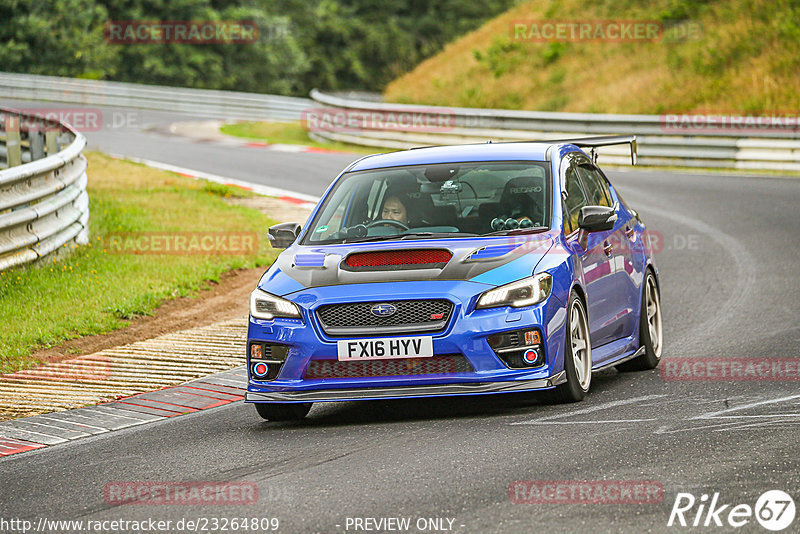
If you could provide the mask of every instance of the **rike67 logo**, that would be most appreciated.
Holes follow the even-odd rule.
[[[676,496],[669,518],[667,526],[690,527],[726,527],[739,528],[752,523],[754,518],[764,528],[771,531],[782,531],[793,523],[796,512],[795,503],[791,496],[782,490],[771,490],[762,494],[757,500],[753,508],[748,504],[736,504],[724,503],[720,500],[720,495],[717,491],[709,498],[709,494],[704,494],[698,499],[691,493],[679,492]]]

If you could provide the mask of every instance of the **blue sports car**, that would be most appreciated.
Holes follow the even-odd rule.
[[[650,370],[658,365],[663,348],[658,272],[644,224],[637,212],[630,208],[596,165],[596,147],[629,143],[633,164],[636,156],[635,136],[431,147],[364,157],[348,166],[330,185],[305,225],[284,223],[268,229],[273,247],[285,248],[251,294],[247,349],[249,379],[246,401],[254,403],[260,416],[269,420],[298,420],[307,414],[313,402],[501,393],[540,390],[551,402],[581,401],[589,390],[593,372],[613,365],[622,370]]]

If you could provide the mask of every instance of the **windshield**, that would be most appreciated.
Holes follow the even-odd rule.
[[[468,236],[539,230],[548,227],[550,208],[549,168],[546,162],[479,162],[473,163],[439,164],[384,168],[345,174],[332,192],[328,195],[304,239],[303,244],[322,244],[389,239]]]

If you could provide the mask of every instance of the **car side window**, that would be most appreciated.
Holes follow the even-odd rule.
[[[611,196],[610,190],[604,178],[596,168],[586,164],[582,164],[577,168],[586,189],[587,201],[589,205],[612,207]]]
[[[567,214],[564,224],[566,235],[578,228],[578,220],[580,209],[587,204],[587,199],[577,174],[576,166],[571,166],[566,170],[565,177],[565,188],[567,196],[564,202],[566,208]]]
[[[562,218],[564,230],[565,235],[572,233],[573,229],[566,206],[566,204],[562,201]]]

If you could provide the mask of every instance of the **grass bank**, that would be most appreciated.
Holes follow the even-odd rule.
[[[675,111],[738,113],[782,113],[796,116],[800,107],[800,55],[796,54],[800,38],[800,7],[791,0],[654,0],[650,3],[631,0],[535,0],[522,3],[473,32],[449,44],[443,51],[389,84],[383,93],[387,101],[434,105],[574,112],[658,114]],[[606,21],[654,21],[663,29],[655,38],[622,41],[569,39],[557,41],[528,40],[545,34],[544,22],[596,23]],[[523,32],[515,33],[516,24],[522,24]]]
[[[38,266],[5,271],[0,276],[0,373],[32,367],[37,364],[30,356],[31,352],[77,337],[108,332],[125,326],[125,320],[138,315],[149,314],[165,299],[195,294],[209,281],[217,281],[222,273],[234,269],[269,265],[276,255],[264,239],[265,229],[274,222],[257,210],[231,204],[225,197],[250,195],[238,189],[191,179],[96,153],[89,153],[90,244],[73,248],[68,254],[46,260]],[[187,241],[181,253],[159,254],[133,254],[159,242],[163,245],[170,236],[184,236]],[[252,236],[254,247],[236,245],[230,238],[235,235]],[[124,240],[137,235],[152,236],[143,242]],[[216,241],[198,241],[207,235],[213,236]],[[220,241],[218,236],[227,236],[228,241]]]

